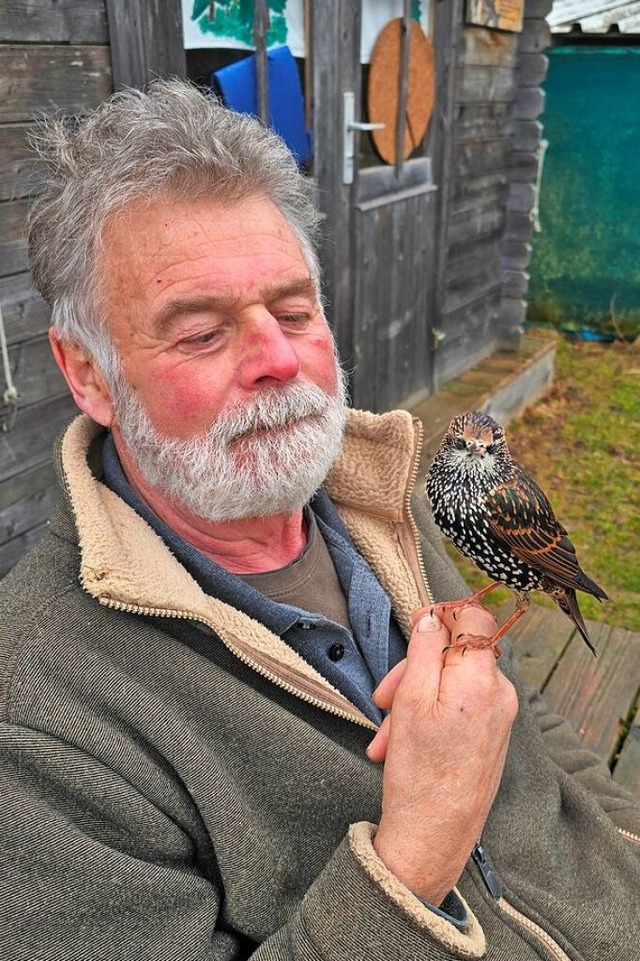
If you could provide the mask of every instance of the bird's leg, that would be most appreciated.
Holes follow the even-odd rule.
[[[484,588],[477,592],[472,595],[469,599],[471,601],[480,601],[483,597],[497,588],[503,586],[499,581],[494,581]]]
[[[454,620],[457,620],[457,611],[467,606],[481,606],[481,599],[490,592],[501,586],[500,582],[492,582],[486,587],[472,595],[454,601],[438,602],[435,607],[444,612],[451,612]]]
[[[517,592],[516,599],[516,609],[492,637],[464,634],[459,635],[451,646],[453,648],[461,648],[464,654],[467,649],[480,650],[491,648],[497,658],[501,653],[497,645],[500,640],[528,609],[530,605],[530,600],[528,594],[524,592]]]

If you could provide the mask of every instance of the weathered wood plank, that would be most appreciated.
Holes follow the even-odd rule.
[[[447,284],[444,308],[445,313],[449,313],[474,302],[493,291],[496,286],[496,276],[499,271],[499,263],[489,262],[476,268],[476,271]]]
[[[33,286],[31,275],[26,272],[8,277],[0,278],[0,299],[5,327],[7,342],[10,346],[46,333],[49,327],[50,309]]]
[[[636,646],[632,632],[595,622],[587,622],[589,633],[598,651],[598,657],[594,658],[576,631],[568,648],[543,693],[550,708],[570,720],[587,747],[602,757],[610,757],[619,738],[621,727],[638,692],[640,677]]]
[[[467,64],[459,76],[456,98],[459,103],[488,103],[511,102],[515,99],[516,87],[516,75],[512,67],[500,67],[484,65]]]
[[[528,292],[529,280],[529,274],[523,271],[512,271],[504,269],[501,264],[501,278],[503,286],[503,293],[506,298],[525,298]]]
[[[36,42],[46,44],[57,43],[86,44],[107,44],[109,39],[108,34],[104,0],[4,0],[0,7],[0,35],[4,42]]]
[[[429,306],[430,324],[434,330],[443,328],[442,306],[444,301],[449,250],[447,238],[452,179],[456,170],[453,158],[453,134],[460,107],[456,102],[456,93],[459,58],[462,41],[464,0],[451,0],[447,3],[435,3],[433,40],[436,62],[436,100],[430,135],[434,164],[434,179],[439,188],[439,201],[437,205],[434,238],[435,275],[433,293]],[[435,390],[444,380],[444,365],[440,359],[440,350],[432,350],[430,387]]]
[[[456,142],[470,141],[474,142],[504,139],[509,135],[511,120],[511,105],[507,103],[500,103],[496,104],[487,104],[459,105],[453,131]]]
[[[534,152],[537,148],[542,132],[542,125],[539,121],[529,120],[516,120],[513,125],[513,137],[512,148],[517,151]]]
[[[494,288],[481,296],[475,301],[448,313],[443,312],[441,323],[446,338],[435,353],[434,371],[438,385],[443,384],[474,365],[491,352],[495,343],[495,338],[492,333],[501,300],[501,288],[499,281]]]
[[[20,474],[10,479],[0,483],[0,515],[3,515],[30,496],[34,491],[43,491],[50,487],[55,486],[55,477],[51,457],[51,446],[45,459],[40,463],[24,471]]]
[[[521,54],[534,53],[541,53],[549,47],[551,42],[551,34],[549,24],[543,19],[532,19],[527,21],[526,26],[519,38],[519,50]]]
[[[392,222],[391,243],[397,269],[392,271],[391,278],[393,312],[380,328],[381,340],[378,351],[375,379],[380,388],[376,405],[376,410],[387,410],[395,406],[399,399],[425,389],[428,383],[427,306],[433,280],[433,263],[431,242],[435,212],[435,193],[419,195],[406,201],[404,205],[394,204],[391,210]]]
[[[5,543],[0,545],[0,577],[4,577],[18,562],[24,555],[28,551],[37,544],[44,534],[47,528],[46,522]]]
[[[106,0],[114,86],[118,88],[124,85],[145,87],[149,81],[157,77],[166,78],[173,76],[187,77],[186,56],[183,46],[181,5],[179,0]]]
[[[540,692],[544,688],[557,662],[564,652],[574,632],[573,624],[560,612],[549,609],[540,605],[533,605],[529,611],[520,619],[509,633],[518,662],[520,678]],[[513,611],[513,604],[504,608],[499,619],[501,623],[509,613]]]
[[[461,62],[465,65],[485,65],[515,68],[517,61],[518,35],[494,30],[472,27],[464,30],[461,54]]]
[[[38,164],[34,153],[27,144],[27,137],[34,128],[32,124],[4,124],[1,129],[2,145],[0,149],[0,201],[18,199],[35,193],[39,190]]]
[[[81,114],[96,106],[110,95],[112,89],[109,47],[100,46],[74,46],[52,45],[7,44],[0,46],[0,122],[19,122],[28,121],[43,113],[54,113],[59,110],[73,114]]]
[[[516,183],[510,185],[508,195],[509,212],[524,214],[528,216],[535,203],[536,197],[536,192],[534,184],[526,184]]]
[[[528,183],[535,181],[538,165],[537,155],[530,152],[518,151],[513,150],[510,154],[508,160],[508,170],[510,181]]]
[[[514,110],[514,116],[516,119],[531,120],[535,120],[543,113],[545,105],[545,91],[539,88],[531,87],[525,87],[518,90]]]
[[[455,214],[476,207],[480,204],[484,205],[491,204],[499,207],[506,205],[509,186],[506,173],[501,171],[471,177],[457,177],[454,181],[452,187],[451,212]]]
[[[531,257],[531,244],[525,242],[514,240],[505,240],[503,251],[504,265],[507,269],[516,270],[526,270],[529,264]]]
[[[548,59],[543,53],[522,53],[519,58],[517,74],[518,87],[539,87],[545,79],[548,67]]]
[[[44,335],[33,340],[20,342],[9,349],[9,360],[13,381],[19,395],[19,404],[25,407],[63,394],[66,390],[65,381],[52,355],[47,337]]]
[[[519,241],[526,243],[530,240],[532,232],[532,223],[530,214],[526,214],[513,210],[509,210],[507,214],[504,233],[505,239],[505,243]]]
[[[553,0],[526,0],[525,16],[527,20],[532,19],[541,19],[546,17],[551,10],[553,5]]]
[[[54,478],[51,462],[48,462],[0,485],[0,503],[10,495],[13,501],[0,509],[0,544],[25,534],[30,530],[46,522],[60,493]],[[4,488],[10,488],[5,494]]]
[[[0,202],[0,277],[19,272],[28,269],[27,246],[25,230],[25,222],[27,207],[26,199],[11,201]]]
[[[429,192],[358,211],[356,235],[358,242],[356,255],[359,273],[354,322],[355,368],[352,387],[354,404],[380,411],[395,405],[400,399],[426,387],[428,375],[427,322],[427,299],[431,291],[429,279],[432,275],[432,245],[434,212],[436,193]],[[381,264],[394,266],[393,270],[381,269]]]
[[[19,409],[13,431],[5,433],[0,432],[0,482],[12,477],[47,460],[50,456],[53,441],[74,415],[78,413],[72,398],[68,393],[43,403]]]
[[[479,176],[499,170],[506,170],[511,147],[509,139],[505,137],[494,141],[490,140],[456,143],[454,150],[454,160],[456,177],[472,177]]]
[[[326,216],[323,227],[322,258],[328,302],[328,317],[335,334],[340,354],[347,364],[353,361],[353,334],[355,278],[354,274],[355,240],[353,226],[355,215],[352,202],[354,188],[343,184],[341,159],[342,153],[342,91],[353,91],[356,96],[355,109],[356,117],[361,117],[359,52],[361,29],[360,4],[348,4],[339,0],[326,0],[322,3],[310,3],[312,45],[314,54],[313,73],[313,102],[325,108],[313,110],[315,153],[313,161],[314,173],[318,186],[318,198],[321,210]]]
[[[452,253],[449,259],[449,265],[447,273],[447,284],[452,283],[478,271],[479,267],[486,262],[501,266],[502,246],[502,237],[500,233],[496,233],[490,240],[483,240],[481,244],[473,242],[467,246],[459,246]]]
[[[505,220],[505,210],[491,206],[485,206],[465,210],[460,213],[451,214],[449,223],[448,240],[450,247],[460,244],[466,244],[471,241],[486,237],[503,228]]]

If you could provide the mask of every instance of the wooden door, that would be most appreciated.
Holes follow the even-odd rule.
[[[363,109],[367,71],[360,63],[361,28],[368,1],[326,0],[321,4],[311,4],[312,20],[315,165],[319,205],[325,216],[323,256],[328,315],[336,334],[341,356],[350,372],[353,405],[382,412],[414,396],[430,392],[437,294],[438,252],[436,241],[440,206],[432,154],[438,134],[432,127],[417,157],[406,162],[401,171],[374,159],[367,131],[356,135],[353,182],[346,183],[343,158],[345,97],[352,95],[355,121],[367,121]],[[402,14],[403,4],[398,0],[398,15]],[[390,77],[389,84],[397,84],[397,77]]]

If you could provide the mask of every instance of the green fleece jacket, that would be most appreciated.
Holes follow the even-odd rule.
[[[0,874],[0,958],[7,961],[193,961],[255,957],[256,961],[392,961],[485,958],[495,961],[636,961],[640,956],[640,809],[562,722],[523,692],[502,783],[481,839],[503,887],[491,893],[477,865],[470,861],[457,888],[470,917],[464,932],[426,908],[379,862],[371,842],[380,808],[381,770],[364,756],[374,725],[282,641],[246,615],[205,594],[143,520],[100,482],[101,431],[81,416],[68,429],[56,455],[63,497],[42,543],[0,584]],[[419,428],[404,411],[378,416],[355,411],[350,418],[343,453],[325,485],[357,545],[390,595],[398,621],[407,632],[411,611],[430,599],[458,597],[463,589],[428,518],[422,547],[409,505],[418,456]]]

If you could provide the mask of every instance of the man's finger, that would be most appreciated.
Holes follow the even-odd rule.
[[[367,757],[374,763],[381,763],[385,760],[386,756],[389,738],[390,718],[388,714],[384,719],[382,724],[366,750]]]
[[[394,666],[382,680],[376,689],[373,693],[372,697],[373,703],[382,710],[389,710],[391,706],[395,693],[404,673],[406,666],[406,657]]]

